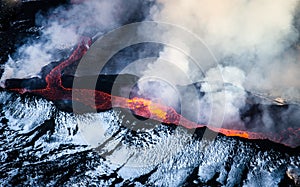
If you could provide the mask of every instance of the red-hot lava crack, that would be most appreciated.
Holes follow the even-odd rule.
[[[135,115],[159,121],[168,124],[181,125],[189,129],[206,127],[216,132],[218,132],[227,136],[233,136],[251,139],[268,139],[275,142],[284,144],[291,147],[299,146],[292,143],[294,142],[286,143],[289,141],[283,141],[291,136],[294,139],[300,139],[300,130],[291,129],[291,128],[281,132],[275,133],[268,133],[245,131],[241,130],[220,128],[192,122],[176,112],[173,108],[142,98],[134,98],[130,99],[112,95],[98,90],[67,88],[62,85],[62,71],[67,67],[71,65],[76,61],[80,60],[87,51],[92,42],[91,38],[83,37],[81,41],[68,59],[64,61],[51,70],[49,74],[45,78],[46,84],[47,84],[45,88],[38,89],[14,88],[7,88],[5,89],[17,92],[21,94],[30,93],[41,96],[49,100],[55,101],[62,100],[76,101],[99,111],[109,110],[115,107],[130,109]],[[77,98],[72,96],[72,93],[76,93]]]

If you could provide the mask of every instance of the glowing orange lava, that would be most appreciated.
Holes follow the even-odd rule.
[[[251,139],[268,139],[279,143],[283,143],[281,133],[284,133],[289,135],[293,135],[297,138],[299,138],[300,130],[291,129],[284,132],[280,132],[278,134],[266,133],[262,133],[230,129],[219,128],[193,122],[185,118],[176,112],[173,108],[142,98],[135,98],[129,99],[111,95],[101,91],[95,90],[68,88],[64,87],[61,80],[62,75],[61,73],[63,69],[71,65],[76,61],[80,60],[84,54],[85,54],[92,42],[90,38],[85,37],[77,47],[69,58],[61,63],[53,69],[51,71],[45,78],[47,85],[44,89],[38,89],[28,90],[24,88],[18,88],[8,89],[23,94],[27,92],[41,96],[49,100],[55,101],[58,100],[73,100],[84,104],[97,110],[108,110],[117,107],[129,109],[136,115],[156,120],[168,124],[174,124],[183,126],[190,129],[205,127],[205,126],[213,131],[221,133],[227,136],[233,136]],[[292,144],[285,144],[291,147],[295,146]],[[72,97],[72,92],[75,93],[76,97]]]

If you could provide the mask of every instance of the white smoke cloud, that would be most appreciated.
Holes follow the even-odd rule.
[[[17,52],[12,56],[4,66],[4,72],[1,78],[2,82],[10,78],[23,78],[36,77],[41,70],[41,68],[53,61],[57,61],[67,57],[57,54],[57,51],[62,50],[70,51],[78,43],[79,39],[87,33],[89,35],[99,33],[103,33],[116,27],[121,25],[122,20],[127,18],[133,9],[126,6],[121,6],[125,4],[121,0],[103,1],[97,1],[93,0],[91,1],[85,1],[79,4],[75,4],[67,9],[64,7],[59,7],[49,12],[50,16],[46,16],[39,14],[36,17],[36,24],[41,27],[41,32],[39,37],[31,40],[26,44],[18,48]]]
[[[210,67],[205,70],[206,76],[203,80],[207,82],[203,85],[202,90],[211,94],[214,99],[215,106],[220,105],[219,116],[221,116],[222,106],[221,102],[226,102],[225,111],[225,123],[230,125],[234,121],[239,122],[239,109],[244,106],[246,97],[245,89],[255,93],[265,94],[275,98],[281,96],[291,101],[300,100],[300,87],[299,83],[300,75],[299,51],[295,47],[299,38],[299,34],[294,24],[297,11],[298,0],[293,0],[289,1],[283,0],[274,1],[270,0],[199,0],[158,0],[158,6],[152,8],[152,20],[170,23],[181,26],[194,33],[205,42],[218,60],[220,67]],[[185,51],[191,57],[199,55],[200,51],[195,50],[195,41],[185,40],[187,48]],[[224,82],[232,84],[234,86],[225,87],[224,91],[216,91],[223,86],[216,83],[214,79],[221,70]],[[165,50],[162,54],[170,59],[178,58],[180,62],[188,62],[188,59],[184,60],[174,53]],[[156,75],[166,70],[159,64],[154,62]],[[176,66],[182,67],[187,74],[193,72],[193,68],[187,66],[182,64]],[[176,33],[173,38],[169,39],[177,40]],[[210,101],[206,97],[202,100]],[[172,34],[172,29],[167,32]],[[272,126],[269,122],[266,126]]]
[[[188,0],[190,1],[180,0],[171,1],[169,0],[158,0],[163,5],[160,12],[155,11],[153,16],[154,20],[164,21],[180,25],[193,32],[205,41],[216,56],[224,65],[235,66],[242,69],[247,74],[244,86],[250,89],[255,85],[258,90],[270,85],[271,88],[277,84],[286,89],[285,85],[299,87],[299,85],[290,85],[295,82],[300,75],[296,72],[300,64],[296,62],[295,55],[284,58],[280,58],[292,44],[296,43],[298,38],[298,32],[293,25],[295,10],[298,0],[293,0],[289,1],[281,0],[275,2],[271,0],[262,1],[258,0],[227,0],[223,1],[217,0]],[[192,49],[194,43],[191,41],[189,45]],[[221,61],[229,57],[233,57],[233,59]],[[237,75],[236,79],[240,79]],[[259,80],[260,84],[256,84]]]
[[[162,11],[155,15],[153,19],[181,25],[185,27],[204,39],[212,48],[219,57],[230,54],[240,54],[246,52],[254,52],[259,55],[268,56],[273,56],[281,52],[283,48],[287,47],[285,41],[296,39],[296,34],[292,24],[294,10],[297,4],[297,0],[286,1],[282,0],[276,1],[267,0],[263,2],[256,0],[227,0],[223,1],[217,0],[188,0],[190,1],[178,0],[173,1],[167,0],[159,0],[163,5]]]
[[[41,69],[41,68],[45,66],[51,62],[61,60],[59,59],[63,58],[55,55],[55,50],[60,49],[70,49],[78,42],[79,36],[71,29],[67,28],[63,28],[62,26],[55,22],[49,27],[43,31],[42,36],[48,40],[45,42],[43,41],[25,45],[18,49],[18,54],[20,54],[16,60],[10,58],[8,62],[4,66],[5,70],[1,80],[5,80],[9,78],[25,78],[37,76]]]

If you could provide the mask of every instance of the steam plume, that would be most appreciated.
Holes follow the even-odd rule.
[[[80,37],[85,35],[92,36],[96,34],[102,34],[129,22],[130,18],[138,20],[145,15],[141,14],[139,15],[135,15],[137,9],[143,10],[142,8],[145,6],[146,2],[130,0],[125,2],[121,0],[101,1],[92,0],[90,1],[84,1],[80,3],[76,3],[69,7],[63,6],[57,8],[51,11],[47,14],[40,14],[36,15],[36,25],[41,27],[40,36],[27,42],[28,43],[20,47],[14,55],[10,57],[10,58],[3,68],[4,68],[4,73],[1,78],[1,81],[11,78],[21,78],[36,77],[41,70],[42,67],[54,61],[58,61],[67,56],[61,55],[57,52],[62,49],[68,51],[77,44]]]
[[[283,97],[292,103],[299,101],[300,97],[299,70],[300,70],[298,40],[299,42],[298,17],[299,8],[297,0],[293,0],[289,1],[281,0],[275,2],[271,0],[262,1],[258,0],[227,0],[223,1],[217,0],[157,0],[157,6],[152,8],[152,19],[156,21],[161,21],[181,26],[194,33],[202,39],[208,46],[218,60],[219,66],[203,68],[206,77],[202,80],[206,81],[201,90],[208,93],[214,98],[214,105],[220,107],[214,115],[221,116],[222,107],[222,103],[226,102],[224,125],[230,126],[234,124],[235,128],[245,128],[242,121],[239,118],[239,110],[245,106],[246,94],[246,90],[272,98],[279,97]],[[187,67],[188,60],[177,54],[169,50],[165,49],[161,56],[168,56],[170,61],[175,61],[176,66],[184,70],[188,74],[193,74],[193,67]],[[212,84],[218,71],[221,71],[225,82],[233,85],[239,89],[232,87],[227,87],[221,92],[216,91],[219,84]],[[261,129],[276,129],[273,121],[269,116],[267,111],[263,111],[263,124]],[[195,50],[195,41],[185,40],[188,47],[186,51],[190,57],[201,55],[201,51]],[[148,74],[159,74],[159,71],[167,71],[158,60],[150,69],[156,69]],[[207,95],[200,101],[207,104],[210,101]],[[175,31],[172,40],[177,39]],[[194,75],[197,77],[201,80],[201,75]],[[204,67],[206,67],[205,62],[201,62]],[[223,96],[225,93],[225,101]],[[172,32],[172,29],[167,32]]]
[[[153,8],[153,19],[163,21],[180,25],[193,32],[205,41],[222,66],[233,66],[238,71],[243,71],[246,76],[243,86],[249,90],[265,93],[269,93],[278,96],[285,96],[291,98],[299,97],[299,75],[298,71],[300,67],[298,49],[295,48],[299,39],[298,27],[295,23],[298,9],[298,0],[293,0],[289,1],[281,0],[275,2],[271,0],[262,1],[256,0],[227,0],[223,1],[215,0],[188,0],[190,1],[178,0],[173,1],[167,0],[158,0],[159,6]],[[232,80],[238,80],[242,78],[239,73],[231,72]],[[193,41],[187,41],[190,48],[193,49]],[[190,54],[192,56],[198,54]]]

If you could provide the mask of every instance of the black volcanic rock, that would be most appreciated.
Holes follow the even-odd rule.
[[[9,54],[15,53],[16,48],[23,44],[31,37],[38,36],[39,32],[39,28],[36,25],[36,17],[35,17],[38,12],[44,12],[59,5],[65,4],[68,2],[65,0],[55,0],[49,1],[45,0],[31,1],[14,1],[4,0],[0,2],[0,41],[1,45],[0,50],[0,65],[6,62]]]

